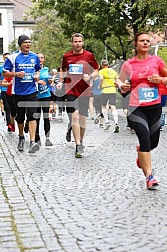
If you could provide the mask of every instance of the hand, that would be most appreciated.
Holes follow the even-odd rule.
[[[36,72],[33,76],[33,77],[36,83],[37,81],[38,83],[39,78],[39,74],[36,74]]]
[[[25,72],[23,71],[19,71],[21,72],[16,72],[16,77],[19,78],[23,78],[25,76]]]
[[[38,84],[40,84],[44,86],[45,84],[46,86],[46,82],[43,80],[38,80]]]
[[[158,84],[162,81],[162,79],[158,74],[154,74],[152,75],[147,77],[147,78],[149,81],[150,82]]]
[[[54,87],[52,86],[56,86],[55,85],[54,81],[51,81],[51,83],[48,81],[50,85],[50,86]]]
[[[61,90],[62,88],[63,83],[60,82],[56,85],[57,89]]]
[[[126,92],[130,91],[131,86],[130,82],[124,82],[126,83],[122,83],[121,87],[121,91],[122,90]]]
[[[87,82],[89,82],[91,78],[89,74],[84,74],[84,80]]]

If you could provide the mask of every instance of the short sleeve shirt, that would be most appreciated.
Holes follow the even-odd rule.
[[[9,55],[4,64],[3,68],[3,72],[9,71],[12,72],[19,72],[24,70],[25,74],[24,78],[16,78],[18,77],[13,78],[12,89],[12,94],[23,95],[28,95],[38,91],[37,90],[37,89],[35,81],[33,77],[33,76],[35,72],[40,70],[41,69],[38,55],[30,51],[28,54],[25,54],[19,50]]]
[[[94,69],[98,69],[98,64],[93,54],[87,50],[83,50],[83,53],[79,54],[72,53],[74,52],[72,51],[68,52],[63,56],[62,67],[63,69],[67,69],[67,75],[65,79],[65,88],[66,94],[72,94],[78,97],[81,95],[85,96],[89,96],[90,92],[89,83],[85,82],[84,79],[84,74],[88,74],[90,75],[93,71]]]
[[[147,59],[143,60],[139,60],[135,57],[131,59],[130,59],[122,65],[121,71],[125,72],[128,77],[131,81],[131,91],[129,105],[134,106],[148,106],[157,104],[161,103],[161,100],[160,85],[154,84],[156,83],[151,83],[148,79],[150,75],[156,74],[160,74],[161,70],[165,67],[165,63],[164,62],[160,57],[156,56],[149,56]]]
[[[117,80],[118,76],[117,72],[110,68],[104,68],[99,71],[99,75],[103,77],[102,86],[102,93],[107,94],[116,93],[116,88],[115,81]]]

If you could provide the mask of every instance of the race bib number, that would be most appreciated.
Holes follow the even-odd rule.
[[[83,74],[83,65],[81,64],[70,64],[69,67],[69,73],[72,74]]]
[[[22,78],[21,82],[32,82],[33,81],[33,77],[31,73],[25,73],[25,76]]]
[[[39,88],[39,93],[41,94],[47,92],[49,89],[47,85],[39,85],[38,90]]]
[[[142,102],[150,102],[158,99],[159,98],[158,89],[157,87],[154,87],[150,88],[140,88],[138,89],[139,101]]]

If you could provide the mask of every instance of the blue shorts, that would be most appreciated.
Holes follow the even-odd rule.
[[[166,107],[165,106],[167,99],[167,95],[162,95],[161,98],[161,103],[162,107]]]

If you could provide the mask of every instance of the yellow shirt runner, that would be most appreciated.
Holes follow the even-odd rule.
[[[102,88],[102,93],[106,94],[115,93],[116,93],[116,88],[115,81],[117,80],[118,76],[117,72],[114,70],[110,68],[104,68],[99,71],[99,75],[103,77],[101,88]]]

